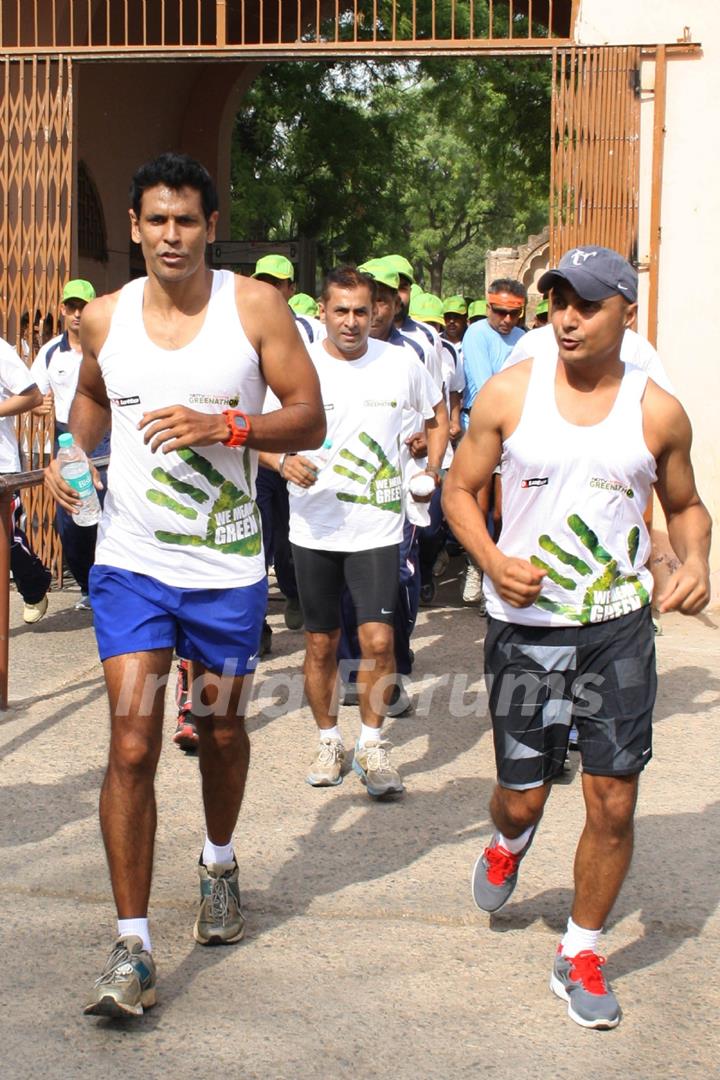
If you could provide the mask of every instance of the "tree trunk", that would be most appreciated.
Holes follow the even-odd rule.
[[[438,253],[430,259],[430,286],[429,291],[438,296],[442,296],[442,284],[444,265],[446,258],[444,253]]]

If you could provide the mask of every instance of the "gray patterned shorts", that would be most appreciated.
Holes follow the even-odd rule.
[[[624,776],[639,773],[652,757],[652,714],[656,693],[655,643],[649,604],[637,611],[603,623],[569,627],[530,627],[490,618],[485,643],[485,671],[493,729],[498,782],[506,788],[521,790],[543,785],[562,771],[571,723],[577,725],[583,772],[603,776]]]

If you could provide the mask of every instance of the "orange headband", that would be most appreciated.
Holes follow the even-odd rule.
[[[507,310],[518,310],[523,309],[525,305],[525,301],[521,298],[512,294],[503,292],[499,293],[488,294],[487,300],[491,305],[500,307]]]

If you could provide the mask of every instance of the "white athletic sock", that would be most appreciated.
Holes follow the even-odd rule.
[[[585,950],[597,952],[597,946],[603,929],[586,929],[575,924],[570,916],[567,925],[567,930],[561,941],[562,955],[570,958]]]
[[[118,936],[136,935],[142,939],[144,949],[149,952],[152,952],[152,946],[149,934],[148,919],[146,918],[117,919],[117,928]]]
[[[498,831],[498,844],[511,854],[520,854],[526,846],[529,840],[533,830],[533,825],[515,838],[507,838]]]
[[[229,864],[233,862],[234,858],[234,851],[232,839],[227,845],[216,845],[206,836],[202,854],[202,861],[205,866],[221,864]]]
[[[329,729],[319,729],[320,739],[330,739],[338,742],[342,744],[343,742],[339,726],[336,725]]]
[[[358,741],[359,747],[364,747],[367,742],[376,742],[382,739],[382,728],[378,728],[372,727],[361,722],[361,729]]]

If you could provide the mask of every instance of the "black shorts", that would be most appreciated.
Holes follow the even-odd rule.
[[[573,721],[578,730],[583,772],[603,776],[624,776],[639,773],[652,757],[652,713],[657,689],[654,634],[649,606],[605,623],[568,627],[539,628],[490,619],[485,642],[485,669],[493,728],[498,783],[516,791],[541,786],[562,772],[570,727]]]
[[[313,633],[330,633],[340,627],[340,600],[343,586],[347,585],[355,607],[358,625],[369,622],[393,623],[399,588],[400,560],[400,544],[357,552],[337,552],[304,548],[293,544],[292,549],[298,592],[306,630]]]

